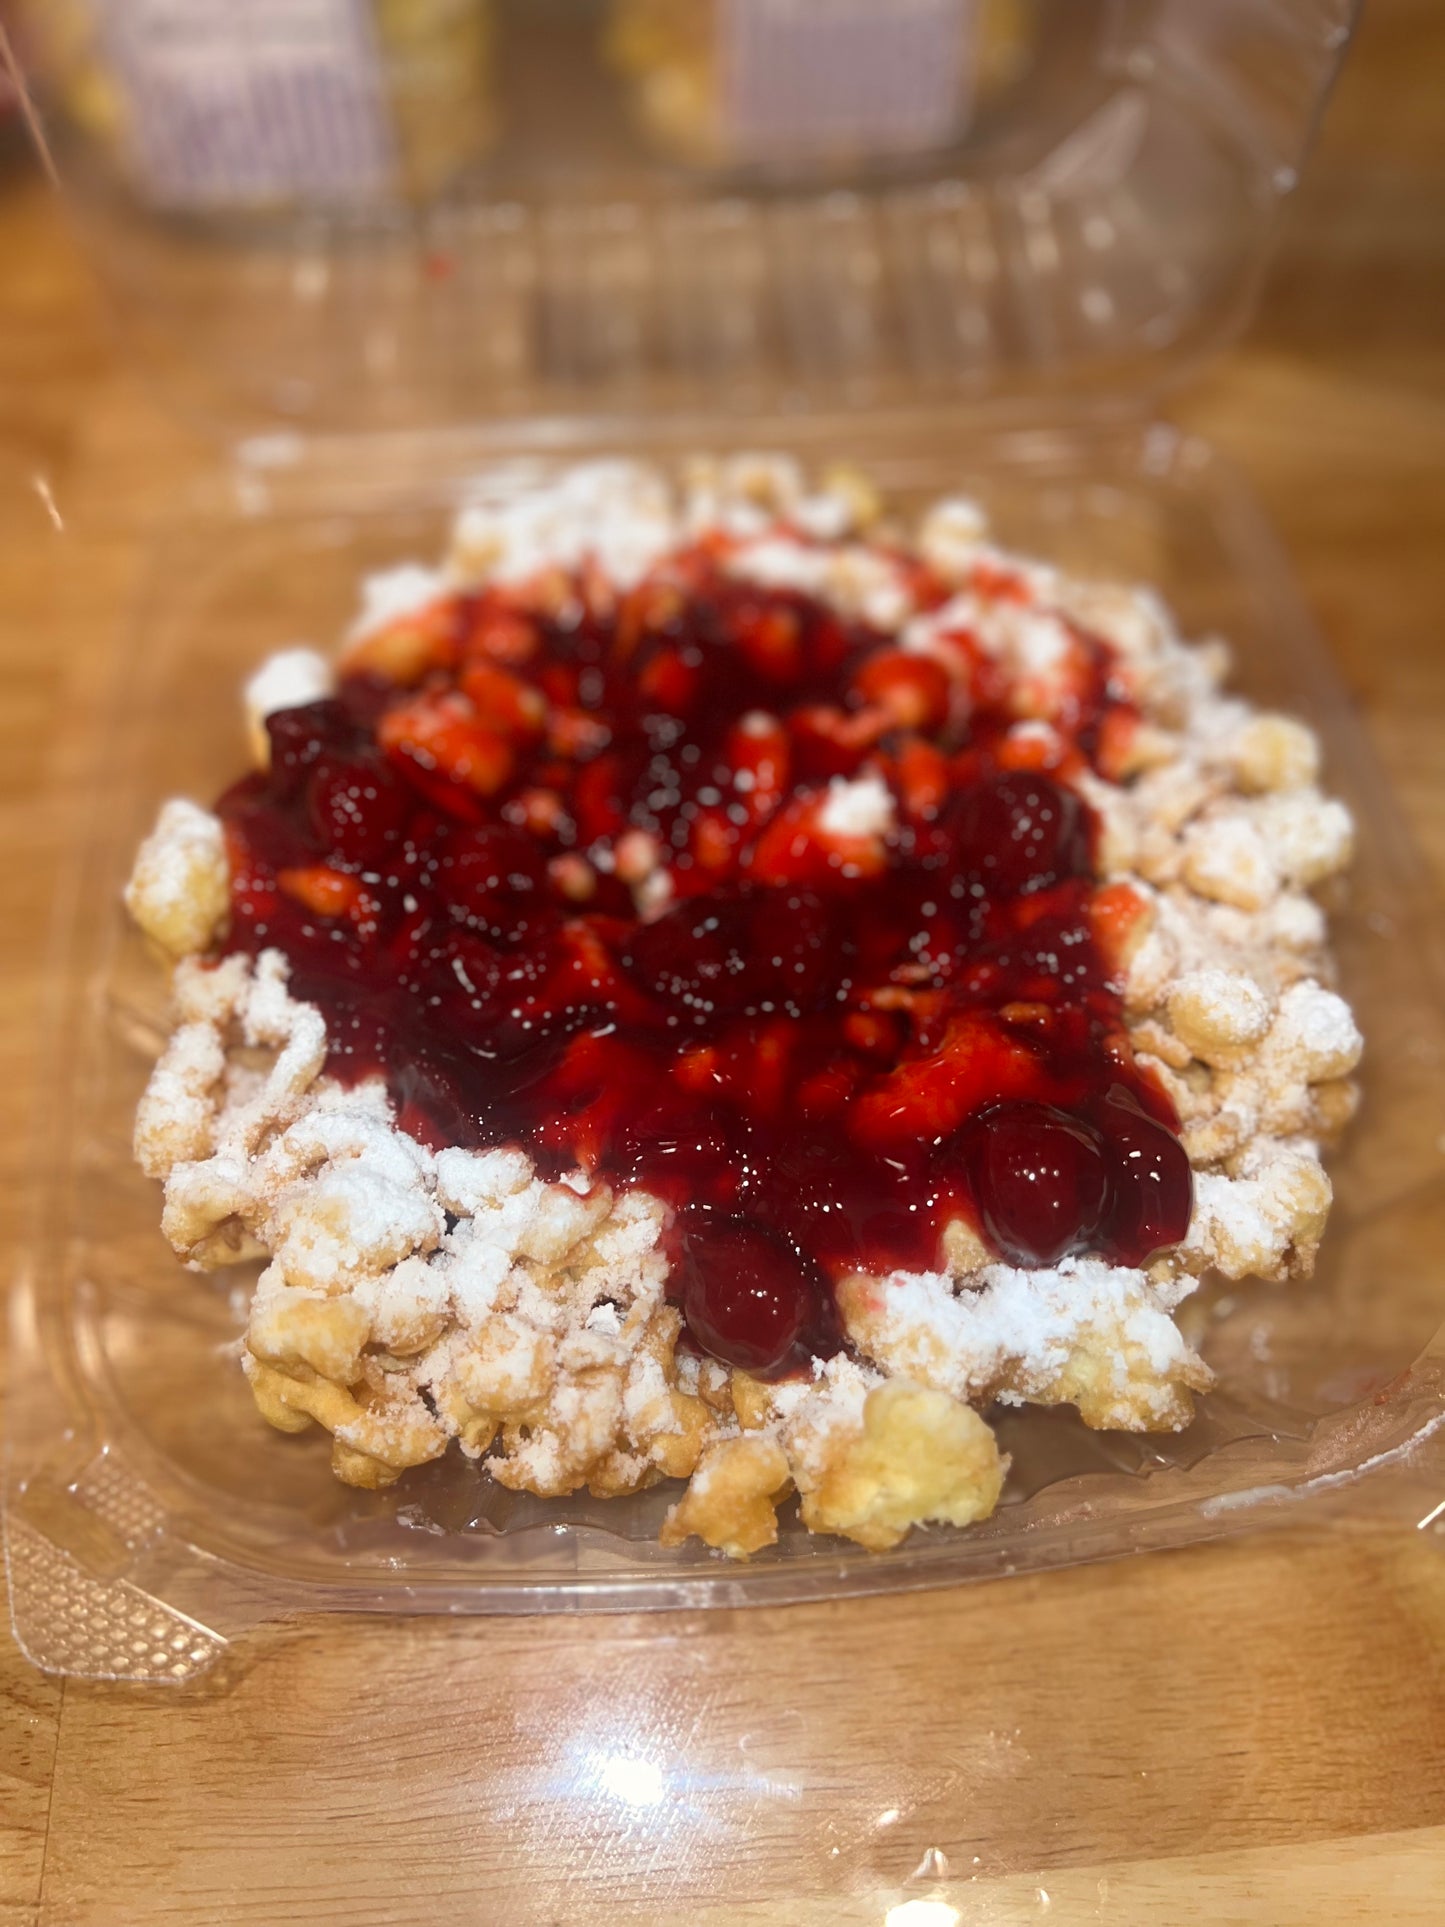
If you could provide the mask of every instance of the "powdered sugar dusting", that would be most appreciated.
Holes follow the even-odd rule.
[[[873,775],[851,780],[840,777],[832,778],[828,786],[819,819],[819,827],[828,834],[849,837],[887,836],[896,826],[896,808],[892,792],[880,776]]]
[[[1211,1375],[1183,1339],[1143,1273],[1089,1258],[1067,1259],[1055,1267],[1022,1270],[991,1263],[960,1289],[946,1274],[894,1274],[883,1280],[849,1280],[841,1292],[850,1334],[867,1357],[891,1375],[903,1375],[975,1403],[995,1398],[1012,1403],[1078,1403],[1088,1422],[1137,1431],[1176,1423],[1188,1407],[1188,1392],[1207,1387]]]
[[[414,563],[407,563],[365,577],[361,585],[362,603],[349,634],[351,638],[358,638],[385,627],[399,619],[414,615],[435,601],[446,589],[446,578],[439,570]]]

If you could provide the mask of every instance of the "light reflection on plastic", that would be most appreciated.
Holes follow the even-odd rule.
[[[48,479],[43,473],[35,472],[31,478],[33,487],[54,529],[58,532],[64,533],[65,525]]]
[[[656,1806],[661,1802],[665,1789],[663,1774],[657,1765],[649,1761],[615,1755],[603,1759],[599,1767],[598,1784],[602,1792],[628,1805],[639,1808]]]
[[[961,1917],[959,1910],[942,1899],[925,1899],[919,1898],[900,1904],[888,1910],[885,1919],[885,1927],[958,1927]]]
[[[918,1865],[909,1877],[911,1881],[942,1880],[947,1878],[949,1870],[947,1855],[940,1849],[929,1847],[924,1853]],[[976,1856],[974,1864],[979,1864]]]

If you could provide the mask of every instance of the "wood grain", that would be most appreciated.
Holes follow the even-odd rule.
[[[129,1922],[582,1922],[883,1922],[1068,1920],[1201,1922],[1436,1921],[1445,1886],[1445,1552],[1431,1533],[1261,1541],[915,1599],[724,1615],[539,1622],[338,1622],[269,1630],[241,1646],[219,1673],[176,1693],[42,1679],[0,1638],[0,1926],[117,1927]],[[1248,340],[1172,409],[1235,456],[1262,493],[1437,872],[1445,878],[1445,655],[1438,632],[1445,601],[1445,351],[1438,331],[1445,285],[1445,148],[1431,76],[1445,57],[1445,21],[1435,0],[1375,0],[1284,239],[1262,313]],[[190,459],[186,443],[121,371],[104,322],[45,191],[25,178],[0,189],[0,830],[8,853],[0,872],[0,1081],[0,1234],[17,1232],[44,968],[39,933],[109,621],[134,584],[140,545],[121,522],[77,575],[51,521],[90,491],[129,487],[138,502]]]
[[[807,1898],[910,1894],[909,1876],[931,1853],[964,1879],[1128,1863],[1146,1841],[1153,1859],[1262,1850],[1281,1840],[1395,1832],[1445,1816],[1445,1593],[1436,1568],[1390,1552],[1293,1544],[1162,1558],[1152,1573],[1128,1565],[928,1599],[829,1605],[773,1612],[444,1627],[367,1623],[278,1634],[234,1676],[174,1694],[68,1685],[54,1783],[46,1899],[66,1922],[201,1918],[223,1893],[225,1921],[258,1925],[282,1917],[300,1865],[327,1918],[380,1927],[409,1892],[457,1907],[492,1896],[468,1917],[509,1924],[542,1919],[567,1880],[567,1919],[675,1919],[703,1910]],[[233,1800],[238,1761],[264,1736],[264,1766]],[[1269,1618],[1241,1633],[1241,1603],[1268,1600]],[[373,1849],[358,1861],[358,1823],[372,1813]],[[258,1836],[270,1849],[234,1886]]]

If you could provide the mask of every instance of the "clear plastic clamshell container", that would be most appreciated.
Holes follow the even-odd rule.
[[[1366,746],[1257,512],[1218,457],[1150,417],[1156,398],[1238,325],[1352,22],[1347,0],[994,0],[637,0],[396,6],[305,0],[297,46],[238,52],[220,0],[169,6],[167,43],[146,39],[156,8],[67,6],[38,90],[51,149],[97,263],[169,397],[225,438],[225,458],[167,515],[145,595],[116,644],[124,683],[96,750],[107,807],[78,863],[62,958],[43,1190],[14,1302],[6,1531],[16,1637],[39,1665],[84,1676],[185,1679],[256,1622],[299,1611],[514,1612],[772,1602],[914,1588],[1193,1541],[1277,1519],[1418,1520],[1445,1494],[1445,1276],[1423,1254],[1445,1248],[1442,923]],[[1004,542],[1094,576],[1154,583],[1191,633],[1228,637],[1246,694],[1307,716],[1324,737],[1328,785],[1357,811],[1360,854],[1334,926],[1342,978],[1368,1040],[1362,1113],[1332,1165],[1337,1201],[1317,1276],[1307,1287],[1206,1286],[1188,1316],[1219,1383],[1184,1434],[1142,1438],[1089,1432],[1065,1411],[1002,1414],[1012,1471],[998,1514],[968,1531],[923,1530],[884,1556],[808,1535],[786,1515],[780,1545],[743,1566],[655,1543],[669,1488],[617,1502],[506,1493],[454,1455],[374,1494],[336,1484],[324,1435],[285,1437],[261,1423],[233,1356],[251,1275],[200,1280],[179,1269],[158,1235],[158,1197],[130,1157],[132,1111],[164,1032],[164,986],[119,912],[119,883],[160,799],[213,793],[244,760],[238,686],[270,650],[343,630],[365,572],[436,553],[457,500],[510,490],[586,451],[644,454],[665,466],[693,450],[760,447],[863,465],[905,514],[945,491],[983,500]],[[280,84],[374,118],[320,155],[273,126]],[[419,106],[443,69],[457,123],[416,160]],[[856,84],[882,10],[897,27],[883,103]],[[227,133],[192,153],[198,99]],[[475,101],[439,49],[465,47]],[[948,34],[947,88],[928,70]],[[272,127],[264,167],[245,144]]]

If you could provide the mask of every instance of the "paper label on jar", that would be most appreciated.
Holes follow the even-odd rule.
[[[744,157],[762,159],[839,151],[886,156],[919,151],[945,144],[961,133],[971,106],[976,0],[720,0],[719,24],[725,125],[734,146]]]
[[[200,209],[285,201],[364,199],[383,191],[392,176],[392,148],[369,0],[96,0],[101,38],[125,107],[128,149],[144,192],[160,205]]]

